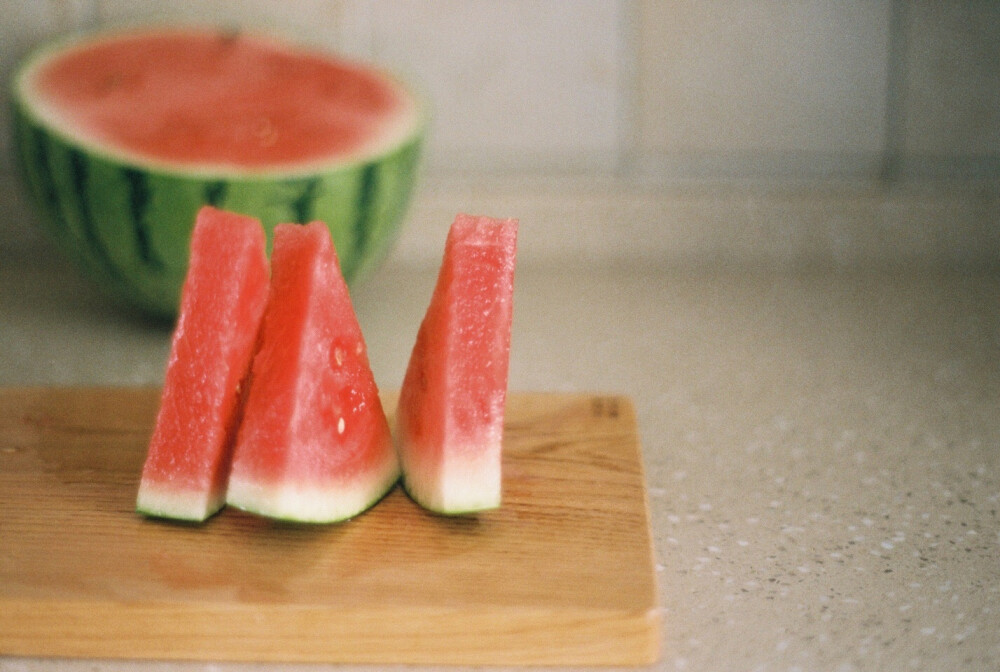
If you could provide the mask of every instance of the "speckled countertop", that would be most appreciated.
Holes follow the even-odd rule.
[[[585,271],[528,265],[519,269],[510,384],[513,390],[604,391],[628,394],[636,402],[649,484],[664,625],[662,658],[656,667],[667,670],[1000,670],[1000,290],[1000,276],[983,274],[689,273],[653,269]],[[43,255],[8,246],[0,263],[0,385],[146,384],[161,381],[169,334],[165,329],[121,314]],[[395,265],[356,291],[355,301],[381,387],[398,387],[415,330],[433,282],[433,270]],[[248,666],[0,659],[0,670],[237,670]]]

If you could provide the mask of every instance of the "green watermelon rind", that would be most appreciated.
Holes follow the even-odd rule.
[[[109,152],[89,141],[77,140],[44,121],[24,99],[22,78],[34,61],[63,44],[41,50],[22,65],[13,81],[12,120],[16,162],[46,228],[63,253],[110,295],[151,315],[175,319],[187,264],[188,248],[195,215],[203,204],[260,218],[270,243],[274,226],[280,223],[304,223],[320,219],[330,228],[346,279],[353,284],[364,279],[384,260],[396,239],[413,192],[427,124],[426,108],[418,99],[412,129],[398,143],[377,153],[301,170],[247,171],[200,170],[154,165]]]

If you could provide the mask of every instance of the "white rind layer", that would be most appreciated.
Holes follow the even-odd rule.
[[[481,446],[468,447],[451,445],[446,447],[439,453],[448,456],[440,460],[420,460],[417,454],[428,454],[423,449],[412,447],[408,450],[404,442],[401,457],[406,492],[419,504],[430,511],[450,515],[468,514],[497,508],[501,505],[502,483],[501,448],[499,444],[485,448]]]
[[[225,505],[225,492],[191,491],[184,492],[174,489],[160,488],[153,484],[141,482],[137,497],[136,510],[144,515],[201,522],[205,520],[220,510]]]
[[[230,480],[226,497],[227,504],[249,512],[276,519],[313,523],[326,523],[342,521],[362,513],[376,503],[389,492],[399,478],[399,469],[393,459],[377,472],[362,480],[338,484],[332,484],[328,487],[302,486],[292,483],[264,484],[234,475]]]

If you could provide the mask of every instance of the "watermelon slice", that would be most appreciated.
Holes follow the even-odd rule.
[[[136,507],[138,511],[153,516],[202,521],[220,509],[224,503],[225,487],[241,402],[241,390],[251,362],[268,292],[268,270],[264,232],[258,220],[206,207],[198,212],[191,244],[191,261],[182,295],[180,315],[173,334],[160,405],[142,473]]]
[[[303,226],[279,224],[274,234],[271,293],[262,328],[261,347],[254,359],[243,423],[238,436],[226,501],[235,507],[274,518],[306,522],[333,522],[354,516],[377,502],[398,481],[399,469],[387,421],[369,363],[365,345],[327,228],[319,222]]]
[[[411,192],[426,119],[423,105],[397,79],[375,68],[257,34],[186,27],[155,27],[83,36],[46,45],[29,56],[15,74],[13,85],[13,128],[19,166],[48,228],[62,248],[108,291],[149,312],[174,318],[186,269],[191,226],[198,208],[205,204],[258,217],[269,234],[277,223],[323,220],[331,229],[344,275],[350,280],[361,277],[383,258],[397,232]]]
[[[448,514],[468,513],[499,507],[501,498],[501,447],[508,371],[517,227],[517,220],[458,215],[450,229],[436,286],[417,336],[401,390],[396,417],[396,438],[402,466],[404,486],[412,498],[429,510]]]

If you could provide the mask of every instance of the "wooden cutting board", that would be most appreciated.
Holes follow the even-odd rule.
[[[345,524],[318,526],[278,523],[227,508],[201,526],[146,519],[134,513],[135,493],[158,402],[159,389],[145,388],[0,389],[0,653],[9,655],[221,660],[449,664],[629,665],[651,663],[658,657],[660,626],[647,500],[633,407],[625,397],[517,393],[509,396],[504,447],[504,502],[500,509],[475,516],[448,518],[425,513],[398,487],[372,509]]]

